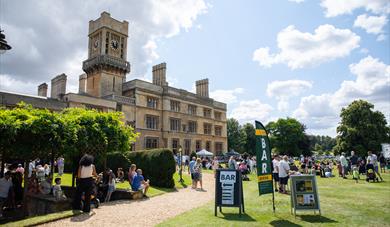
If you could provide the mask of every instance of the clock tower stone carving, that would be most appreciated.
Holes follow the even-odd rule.
[[[99,19],[89,21],[89,30],[88,55],[88,59],[83,62],[83,69],[87,75],[87,84],[86,93],[92,96],[98,97],[102,97],[114,94],[115,95],[122,95],[122,85],[126,80],[126,74],[130,72],[130,63],[126,61],[127,57],[128,22],[126,21],[121,22],[111,17],[109,13],[103,11]]]

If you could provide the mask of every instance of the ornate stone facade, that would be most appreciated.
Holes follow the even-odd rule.
[[[89,40],[88,59],[83,62],[83,69],[86,73],[79,76],[79,93],[65,93],[67,76],[62,74],[54,78],[51,85],[51,97],[46,97],[47,91],[47,84],[39,85],[39,96],[31,96],[0,91],[0,105],[12,107],[21,101],[29,103],[38,108],[46,108],[56,111],[68,107],[92,108],[101,111],[120,111],[124,113],[126,123],[133,126],[137,132],[140,132],[140,137],[134,145],[132,150],[138,150],[162,147],[168,147],[175,151],[181,146],[184,154],[203,149],[219,154],[227,150],[226,104],[214,100],[209,97],[209,83],[208,79],[196,81],[196,94],[178,88],[170,87],[166,79],[167,63],[162,63],[153,67],[153,83],[136,79],[126,82],[126,75],[130,70],[130,63],[126,60],[128,29],[128,21],[120,22],[110,17],[109,13],[103,12],[97,20],[89,22]]]

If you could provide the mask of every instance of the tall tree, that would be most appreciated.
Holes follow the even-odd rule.
[[[227,120],[227,124],[228,144],[228,150],[232,150],[232,149],[240,153],[244,153],[245,152],[246,134],[244,129],[242,128],[237,120],[233,118],[231,118]]]
[[[334,151],[338,153],[344,152],[348,153],[353,149],[359,156],[365,156],[368,150],[374,151],[374,153],[379,151],[381,147],[381,143],[385,143],[390,141],[390,129],[387,124],[384,114],[378,111],[374,111],[374,105],[364,100],[354,100],[347,108],[343,108],[340,115],[341,121],[337,129],[337,144]]]
[[[287,118],[285,119],[279,119],[275,122],[271,122],[266,125],[266,129],[267,129],[270,135],[270,141],[274,151],[280,154],[285,154],[293,156],[298,156],[303,153],[307,155],[310,153],[310,145],[308,137],[305,134],[305,126],[295,119],[291,118]]]
[[[243,125],[243,130],[245,131],[246,137],[245,145],[244,147],[246,152],[247,152],[252,155],[255,155],[256,151],[255,148],[256,144],[256,140],[255,129],[254,125],[250,123],[245,123],[247,124]]]

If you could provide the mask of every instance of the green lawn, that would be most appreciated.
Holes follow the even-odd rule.
[[[184,183],[179,183],[179,176],[177,172],[174,174],[175,188],[168,188],[150,187],[150,188],[147,194],[151,197],[163,194],[168,192],[172,192],[178,189],[191,185],[191,181],[190,177],[187,173],[183,173],[183,177]],[[72,180],[72,175],[69,173],[65,173],[61,178],[61,185],[66,186],[71,186]],[[129,185],[128,181],[124,181],[126,182],[116,184],[117,189],[129,189]],[[56,173],[53,177],[59,177]]]
[[[223,208],[223,214],[218,213],[218,217],[214,217],[214,201],[195,209],[161,223],[159,226],[295,226],[374,226],[390,226],[390,173],[382,174],[385,182],[381,183],[366,183],[363,179],[357,184],[351,179],[345,180],[338,177],[330,178],[326,179],[318,177],[318,184],[321,210],[323,216],[314,215],[313,212],[305,211],[297,212],[297,218],[290,214],[290,195],[275,194],[276,210],[274,215],[272,211],[272,195],[258,196],[258,190],[254,175],[251,175],[251,181],[244,182],[245,214],[239,217],[238,212],[238,208]]]

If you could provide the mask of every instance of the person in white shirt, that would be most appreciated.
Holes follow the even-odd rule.
[[[340,157],[340,162],[342,169],[342,175],[344,179],[347,179],[346,174],[346,173],[348,166],[348,162],[346,158],[345,157],[345,153],[343,152]]]
[[[217,158],[218,157],[214,157],[214,160],[212,162],[212,166],[214,173],[214,178],[216,175],[216,171],[219,167],[219,162]]]
[[[279,167],[280,157],[277,155],[275,155],[273,160],[272,161],[273,166],[273,170],[272,174],[274,181],[275,192],[278,192],[279,187],[280,189],[279,178]]]
[[[0,179],[0,219],[3,215],[2,214],[4,203],[7,201],[9,192],[12,186],[12,180],[11,182],[10,172],[6,172],[4,175],[4,177]]]
[[[29,171],[28,174],[28,178],[30,178],[34,169],[35,169],[35,161],[31,161],[30,163],[29,161],[29,169],[28,167]]]
[[[278,171],[279,169],[279,176],[280,190],[279,192],[287,195],[286,186],[288,182],[289,173],[290,167],[288,163],[288,157],[285,155],[281,161],[279,162],[279,166]]]
[[[380,174],[379,172],[378,159],[376,155],[371,152],[373,151],[368,151],[367,163],[371,163],[373,164],[375,173],[380,177],[381,181],[383,181],[383,179]]]

